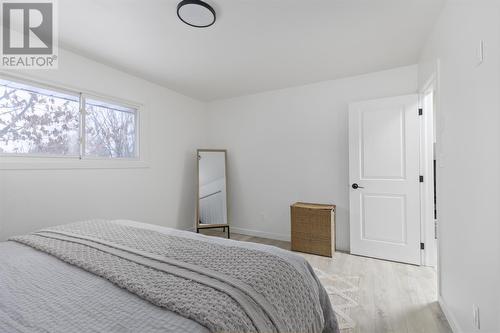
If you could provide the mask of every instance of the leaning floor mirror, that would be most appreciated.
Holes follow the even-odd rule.
[[[230,230],[228,221],[227,196],[227,183],[226,170],[227,162],[226,160],[227,154],[226,150],[219,150],[197,149],[198,169],[198,189],[196,218],[196,230],[198,234],[203,229],[220,229],[225,233],[227,229],[227,238],[230,238]]]

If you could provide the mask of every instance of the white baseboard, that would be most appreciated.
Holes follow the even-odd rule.
[[[443,298],[439,295],[438,301],[441,308],[453,332],[454,333],[463,333],[463,331],[460,327],[454,315],[452,314]]]
[[[265,238],[284,241],[289,241],[291,240],[290,235],[286,234],[282,234],[266,232],[248,229],[235,227],[231,227],[231,232],[234,233],[240,234],[257,237]]]

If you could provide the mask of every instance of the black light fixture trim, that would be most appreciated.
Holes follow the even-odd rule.
[[[177,15],[181,21],[190,26],[198,28],[204,28],[208,27],[212,25],[216,22],[216,13],[214,9],[208,4],[200,0],[182,0],[177,6]],[[207,9],[211,12],[213,16],[213,20],[210,24],[206,25],[198,26],[200,25],[194,25],[186,21],[181,17],[180,13],[180,9],[184,6],[189,4],[198,5],[203,7]]]

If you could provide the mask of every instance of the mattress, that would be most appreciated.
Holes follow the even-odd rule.
[[[0,243],[0,332],[191,332],[195,333],[211,331],[199,322],[163,307],[158,306],[104,278],[59,259],[54,256],[17,242],[8,241]],[[137,222],[120,220],[112,222],[124,226],[149,230],[165,235],[170,235],[186,239],[207,242],[227,247],[235,247],[270,254],[288,262],[299,270],[303,267],[310,267],[303,258],[293,253],[270,246],[211,237]],[[325,291],[315,276],[312,277],[317,284],[310,288],[318,288],[324,324],[323,332],[337,332],[337,323]]]

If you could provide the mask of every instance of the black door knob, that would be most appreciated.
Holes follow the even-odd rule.
[[[364,188],[364,187],[359,186],[357,183],[353,183],[352,186],[353,189]]]

